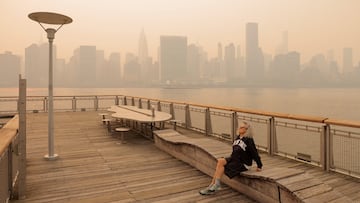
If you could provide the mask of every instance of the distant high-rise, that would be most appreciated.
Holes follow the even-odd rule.
[[[217,50],[218,56],[217,54],[219,61],[221,61],[223,60],[223,55],[222,44],[220,43],[218,43]]]
[[[354,69],[353,64],[353,57],[352,48],[344,48],[343,51],[343,73],[351,73],[353,70]]]
[[[244,77],[245,75],[244,61],[244,57],[241,54],[241,46],[239,45],[237,45],[236,50],[236,63],[235,70],[236,68],[235,72],[237,77]]]
[[[12,87],[17,86],[20,72],[20,57],[15,55],[10,52],[6,52],[2,54],[0,54],[0,87]]]
[[[182,81],[186,79],[187,74],[186,69],[187,71],[187,38],[180,36],[161,36],[160,39],[160,78],[161,82],[172,83],[176,83]]]
[[[59,86],[63,87],[68,83],[66,75],[66,63],[65,59],[61,59],[57,58],[54,62],[54,77],[53,75],[54,81],[54,86],[55,84],[58,88]]]
[[[140,65],[140,70],[141,78],[144,79],[148,79],[147,77],[150,65],[149,62],[150,60],[148,54],[148,47],[146,38],[145,33],[143,28],[142,30],[139,38],[138,57],[138,61]]]
[[[288,32],[286,31],[285,30],[282,34],[282,36],[280,44],[277,48],[276,52],[277,56],[279,54],[287,54],[288,52]]]
[[[106,60],[105,59],[105,51],[103,50],[96,50],[96,80],[99,84],[101,86],[107,86],[109,83],[110,82],[108,76],[113,73],[109,73],[109,72]]]
[[[248,80],[251,81],[255,81],[262,80],[264,76],[264,62],[263,55],[258,43],[258,24],[256,23],[247,23],[246,26],[246,75]]]
[[[300,72],[300,54],[297,52],[288,52],[290,53],[275,55],[275,56],[269,66],[269,69],[267,73],[267,77],[269,80],[270,84],[274,85],[289,86],[293,85],[298,83],[299,81],[298,77]]]
[[[214,67],[215,67],[217,74],[215,74],[219,80],[226,80],[226,69],[224,67],[224,63],[223,48],[222,44],[219,42],[217,46],[217,59],[218,61]]]
[[[187,71],[189,76],[189,80],[197,82],[200,78],[200,53],[199,46],[198,48],[195,44],[191,44],[188,46],[187,55]]]
[[[114,52],[110,54],[109,59],[109,72],[111,75],[111,76],[109,75],[109,78],[111,82],[115,85],[119,83],[121,78],[121,68],[120,59],[121,61],[120,53],[116,52]]]
[[[48,45],[49,44],[45,43],[40,45],[34,44],[30,45],[29,47],[25,48],[25,77],[27,80],[27,85],[30,87],[46,87],[48,84],[49,59],[49,50]],[[53,61],[56,61],[56,48],[54,45],[53,50],[54,48],[53,55]],[[56,81],[54,81],[54,84],[56,84]],[[54,70],[55,74],[56,70]]]
[[[124,68],[123,79],[126,83],[134,84],[136,83],[137,85],[140,81],[140,64],[138,63],[138,59],[134,54],[130,53],[126,53],[125,60]]]
[[[225,47],[224,56],[224,65],[226,72],[226,78],[228,82],[231,81],[233,81],[236,77],[235,69],[236,61],[236,53],[235,47],[233,43],[231,43]]]
[[[72,63],[75,76],[75,82],[76,86],[83,87],[96,87],[96,46],[81,46],[74,51],[74,55],[72,58]]]
[[[96,66],[97,72],[96,74],[98,87],[119,87],[121,84],[121,72],[120,57],[120,53],[116,52],[110,53],[109,58],[107,61],[104,56],[104,51],[100,50],[97,50]]]

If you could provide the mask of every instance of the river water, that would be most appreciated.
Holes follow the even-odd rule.
[[[124,95],[173,100],[185,102],[198,103],[211,105],[242,108],[274,112],[295,114],[313,116],[318,116],[336,119],[355,120],[360,121],[360,88],[197,88],[189,89],[143,88],[54,88],[54,95]],[[32,96],[47,96],[47,88],[27,88],[27,95]],[[0,88],[0,96],[18,96],[18,88]]]

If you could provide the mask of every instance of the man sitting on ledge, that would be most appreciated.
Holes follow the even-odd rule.
[[[239,129],[239,133],[238,137],[234,140],[232,152],[230,157],[222,158],[218,158],[216,169],[211,183],[208,187],[204,189],[199,191],[200,194],[205,195],[212,194],[221,188],[220,181],[221,178],[224,173],[231,179],[236,176],[240,174],[241,172],[246,171],[251,167],[253,159],[257,165],[257,171],[261,171],[262,165],[261,159],[256,148],[254,141],[252,137],[252,133],[250,124],[244,121],[240,125]]]

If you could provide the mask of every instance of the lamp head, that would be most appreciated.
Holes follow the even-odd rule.
[[[58,25],[62,25],[71,23],[73,20],[69,17],[61,14],[49,12],[33,12],[35,13],[30,13],[28,16],[30,19],[35,21],[39,23],[51,24]]]

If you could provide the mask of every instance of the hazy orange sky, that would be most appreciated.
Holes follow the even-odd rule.
[[[18,55],[24,55],[24,49],[33,43],[47,42],[46,34],[38,24],[28,18],[29,13],[41,11],[55,12],[70,16],[74,21],[70,24],[65,26],[56,34],[55,43],[57,47],[58,57],[67,59],[72,55],[74,50],[81,45],[96,45],[98,49],[105,50],[106,57],[112,52],[120,52],[123,60],[125,53],[130,52],[137,53],[138,41],[140,32],[143,27],[147,38],[150,55],[156,59],[160,35],[179,35],[188,37],[188,43],[194,43],[200,45],[209,53],[209,57],[215,57],[218,41],[225,45],[232,42],[236,45],[240,44],[243,51],[245,46],[245,23],[250,22],[257,22],[259,26],[259,43],[264,52],[273,54],[280,42],[282,31],[288,31],[289,49],[299,51],[302,55],[302,62],[319,53],[325,53],[330,49],[334,50],[336,59],[341,59],[342,49],[346,47],[353,47],[354,63],[358,64],[360,56],[360,0],[101,0],[0,0],[0,53],[10,51]]]

